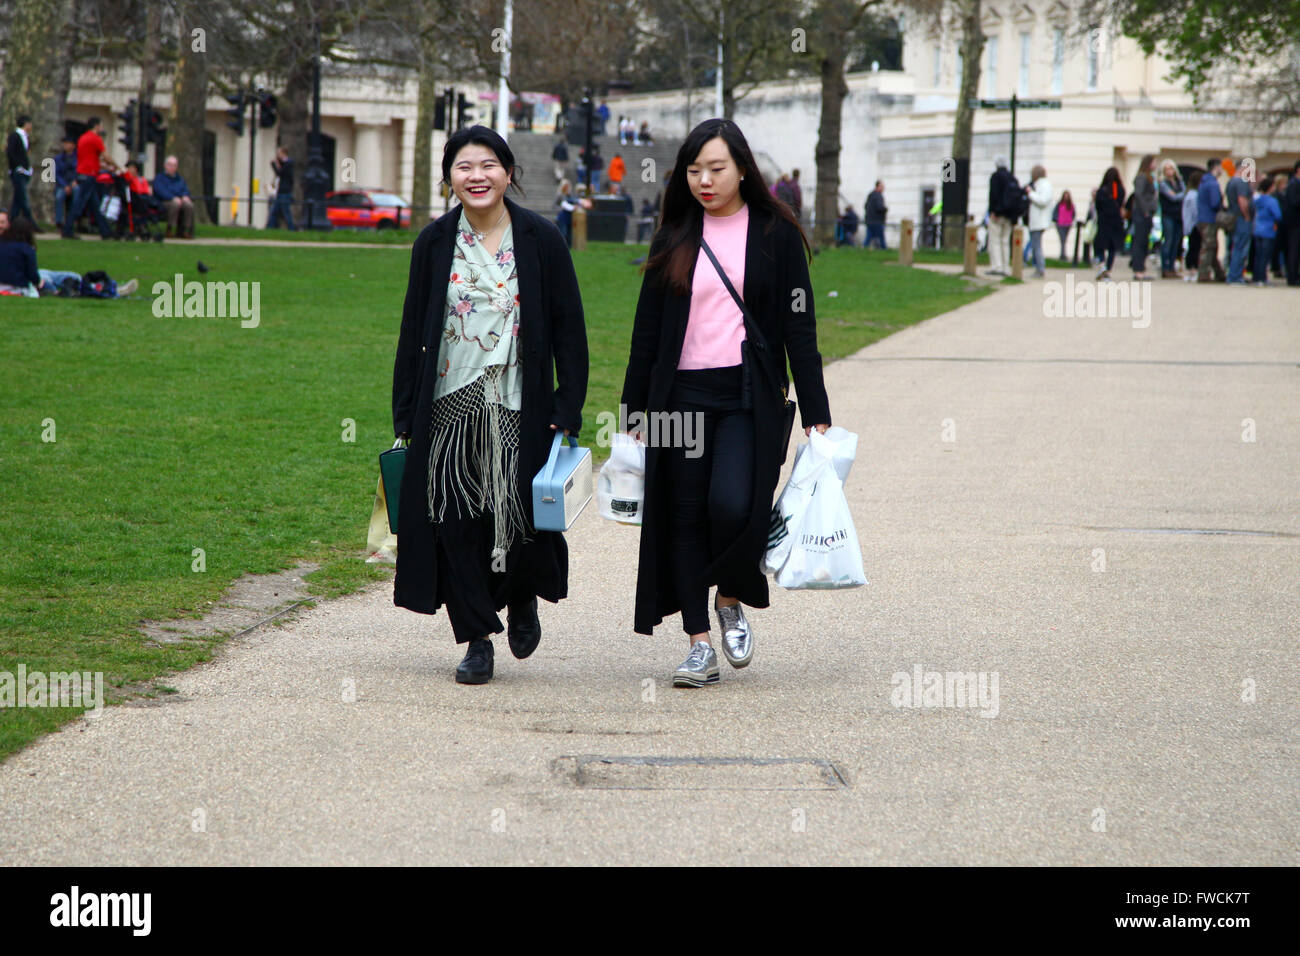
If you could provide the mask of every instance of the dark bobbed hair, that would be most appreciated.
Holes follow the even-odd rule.
[[[1188,174],[1187,181],[1187,186],[1189,190],[1198,188],[1199,184],[1205,173],[1200,170],[1193,170]]]
[[[496,131],[481,125],[475,125],[453,132],[445,144],[441,165],[442,181],[450,187],[450,174],[453,163],[458,153],[466,146],[472,144],[483,145],[491,150],[508,173],[510,178],[508,189],[513,188],[521,195],[525,195],[520,183],[523,171],[516,161],[513,153],[505,140]]]
[[[696,160],[706,143],[716,138],[722,138],[743,179],[739,184],[740,197],[751,208],[771,213],[765,232],[772,231],[778,219],[784,219],[797,229],[810,261],[811,248],[807,237],[789,206],[771,194],[744,136],[734,121],[715,118],[703,121],[692,130],[681,145],[673,165],[673,171],[681,174],[669,176],[665,186],[661,224],[652,241],[652,247],[659,245],[659,249],[647,258],[642,271],[659,270],[663,283],[682,295],[690,293],[689,276],[699,253],[702,236],[704,209],[691,192],[684,170]]]
[[[24,243],[34,248],[36,244],[34,225],[26,216],[21,215],[16,217],[11,217],[9,229],[5,233],[1,241]]]
[[[95,115],[93,115],[87,118],[87,128],[92,130],[101,124],[101,118]]]

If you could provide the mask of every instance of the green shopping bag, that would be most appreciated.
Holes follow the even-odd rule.
[[[380,454],[379,459],[381,474],[387,506],[389,526],[392,533],[397,534],[400,491],[405,464],[408,442],[404,439],[398,439],[392,448]]]

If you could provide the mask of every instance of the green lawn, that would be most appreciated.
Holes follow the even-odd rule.
[[[139,621],[197,614],[241,574],[277,571],[305,558],[323,564],[313,583],[321,595],[344,593],[392,569],[363,563],[365,538],[377,474],[377,454],[391,445],[391,373],[409,261],[405,249],[308,249],[105,243],[40,243],[41,266],[140,278],[140,294],[129,300],[0,299],[0,409],[0,475],[6,502],[0,517],[0,671],[102,671],[109,700],[167,691],[159,679],[212,656],[211,640],[152,647],[137,632]],[[988,290],[968,290],[958,278],[885,264],[894,258],[843,249],[823,252],[812,266],[821,348],[830,361],[909,324],[969,302]],[[584,439],[593,440],[597,411],[617,409],[640,275],[631,262],[645,247],[598,245],[574,256],[584,294],[592,359]],[[260,282],[260,325],[242,328],[239,318],[158,318],[153,311],[153,282],[196,279],[199,258],[209,267],[205,280]],[[0,708],[0,759],[78,713],[72,709]],[[194,549],[203,549],[207,569],[193,571]],[[355,423],[355,441],[345,441],[345,419]]]
[[[217,225],[198,223],[195,227],[196,238],[245,239],[295,241],[364,243],[382,245],[393,245],[409,247],[419,230],[339,228],[326,231],[308,230],[300,226],[295,233],[283,228],[271,230],[247,226]],[[295,221],[301,219],[295,209]]]

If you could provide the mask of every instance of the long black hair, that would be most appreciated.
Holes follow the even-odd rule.
[[[765,231],[770,231],[779,219],[785,219],[798,230],[807,255],[811,261],[811,248],[807,237],[789,206],[770,193],[743,134],[733,121],[715,118],[703,121],[692,130],[681,145],[665,189],[661,225],[652,242],[652,247],[659,243],[659,249],[647,259],[642,271],[660,270],[663,282],[680,294],[690,293],[689,275],[698,256],[702,237],[704,209],[691,193],[685,169],[695,162],[706,143],[716,138],[722,138],[743,179],[739,183],[740,196],[751,209],[765,210],[771,214]]]
[[[521,195],[525,195],[520,183],[523,171],[521,167],[516,163],[514,155],[507,143],[496,131],[481,125],[475,125],[458,130],[449,136],[445,145],[441,163],[442,181],[450,187],[450,178],[451,166],[460,150],[471,143],[485,146],[492,151],[509,175],[509,185],[506,189],[513,188]]]

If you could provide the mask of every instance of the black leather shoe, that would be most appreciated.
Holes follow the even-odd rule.
[[[518,659],[525,659],[533,653],[540,642],[541,630],[537,610],[538,606],[537,598],[533,597],[528,603],[508,607],[508,615],[507,628],[509,645],[513,655]]]
[[[466,654],[456,671],[456,682],[464,684],[482,684],[487,682],[493,677],[494,648],[491,640],[483,638],[470,641]]]

